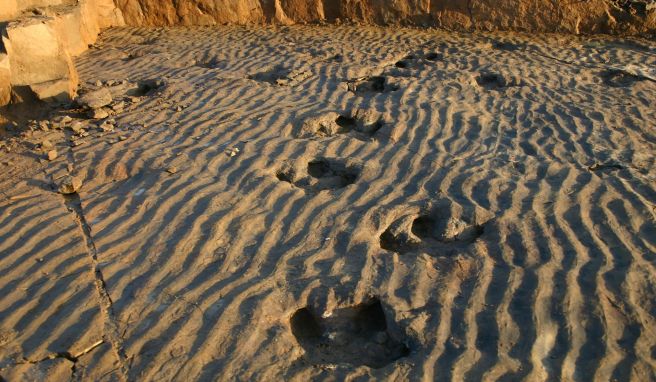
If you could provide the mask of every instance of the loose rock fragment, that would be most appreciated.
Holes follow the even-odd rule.
[[[69,175],[67,175],[58,183],[58,189],[59,193],[67,195],[69,194],[73,194],[77,192],[81,189],[82,185],[82,181],[80,178]]]
[[[55,150],[50,150],[49,152],[48,150],[47,157],[49,161],[52,161],[58,158],[58,152]]]
[[[111,121],[106,121],[99,125],[99,129],[103,132],[113,132],[115,128]]]
[[[103,108],[99,109],[95,109],[90,112],[89,115],[92,119],[103,119],[109,117],[109,113]]]
[[[75,134],[79,134],[83,129],[84,125],[83,123],[79,121],[76,121],[74,122],[68,126],[70,130],[74,132]]]
[[[53,143],[46,139],[44,139],[41,143],[41,148],[45,150],[48,150],[53,148],[54,147]]]
[[[229,148],[225,150],[226,155],[230,156],[228,157],[233,157],[237,155],[240,151],[238,147],[232,147],[234,148]]]
[[[98,90],[92,91],[85,94],[77,99],[77,103],[82,106],[92,109],[98,109],[111,104],[112,100],[112,95],[108,89],[103,88]]]
[[[114,112],[119,113],[123,111],[125,107],[125,103],[122,101],[121,101],[114,103],[111,107],[111,108]]]
[[[65,116],[61,118],[60,123],[64,125],[71,123],[73,121],[72,117],[68,116]]]

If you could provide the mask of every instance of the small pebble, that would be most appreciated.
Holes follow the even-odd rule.
[[[79,121],[76,121],[74,122],[68,126],[75,134],[79,134],[82,130],[84,126],[84,124],[83,123]]]
[[[114,130],[114,126],[108,121],[104,121],[99,127],[99,129],[103,132],[113,132]]]
[[[108,117],[110,115],[109,114],[106,110],[101,108],[102,109],[93,109],[89,114],[89,116],[93,119],[103,119]]]
[[[230,156],[228,157],[233,157],[237,155],[240,151],[239,148],[235,147],[231,148],[229,148],[225,150],[226,155]]]
[[[123,100],[112,105],[111,108],[114,112],[119,113],[123,111],[125,106],[125,102],[124,104]]]
[[[45,150],[48,150],[53,148],[54,147],[53,143],[46,139],[44,139],[41,143],[41,148]]]

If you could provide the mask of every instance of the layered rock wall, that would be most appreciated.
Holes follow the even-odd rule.
[[[575,1],[553,0],[327,0],[115,0],[129,25],[148,26],[179,25],[202,25],[228,23],[281,23],[285,24],[344,21],[349,20],[370,24],[431,26],[462,30],[513,30],[535,32],[598,33],[653,33],[656,29],[656,5],[653,0],[593,0]]]
[[[111,0],[20,0],[16,3],[11,0],[1,0],[9,2],[0,4],[0,15],[14,19],[0,23],[0,105],[5,105],[11,101],[20,102],[26,99],[57,100],[69,100],[75,96],[78,83],[77,73],[72,58],[87,50],[89,45],[94,43],[101,29],[116,25],[124,25],[122,15]]]

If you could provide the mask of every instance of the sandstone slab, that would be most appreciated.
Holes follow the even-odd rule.
[[[3,0],[0,4],[0,21],[9,20],[13,18],[19,13],[17,0]]]
[[[52,24],[54,18],[46,17],[38,17],[9,23],[3,33],[2,40],[10,60],[11,72],[11,81],[13,86],[28,86],[35,92],[38,98],[46,100],[54,97],[59,99],[73,97],[78,83],[78,76],[70,55]]]
[[[83,95],[76,100],[79,105],[87,107],[91,109],[97,109],[109,105],[112,101],[112,95],[109,90],[105,88],[102,88],[97,90],[89,92]]]
[[[11,96],[11,73],[9,59],[8,55],[0,53],[0,106],[6,105],[10,102]]]
[[[3,0],[0,6],[0,20],[12,20],[0,26],[0,52],[4,53],[0,58],[0,105],[7,104],[12,97],[14,102],[24,102],[36,99],[66,101],[75,97],[78,81],[78,76],[72,58],[86,51],[89,45],[94,43],[102,28],[124,24],[122,15],[111,0],[27,0],[18,2],[17,0]],[[38,15],[24,12],[32,9],[39,9]]]

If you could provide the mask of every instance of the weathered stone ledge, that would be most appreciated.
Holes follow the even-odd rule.
[[[122,15],[111,0],[84,0],[72,3],[68,0],[32,0],[18,3],[11,0],[0,8],[0,15],[8,16],[14,11],[14,19],[0,23],[0,105],[32,98],[43,100],[70,100],[75,96],[78,83],[78,77],[72,58],[87,50],[96,40],[98,35],[103,28],[123,24]]]
[[[284,24],[350,21],[381,25],[412,25],[426,27],[439,27],[458,30],[510,30],[530,32],[597,33],[632,34],[653,33],[656,29],[656,2],[652,0],[595,0],[573,1],[545,0],[400,0],[390,1],[368,0],[115,0],[124,15],[127,24],[136,26],[209,25],[227,23],[245,24],[252,23],[279,23]]]

